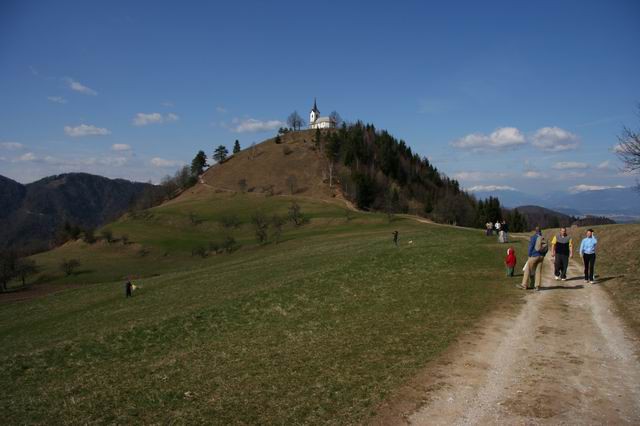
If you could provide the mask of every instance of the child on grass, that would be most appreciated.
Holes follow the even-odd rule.
[[[514,276],[514,271],[516,263],[516,258],[515,251],[513,247],[509,247],[507,251],[507,255],[505,259],[505,263],[507,270],[507,276],[512,277]]]

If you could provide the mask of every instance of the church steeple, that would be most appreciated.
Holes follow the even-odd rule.
[[[316,102],[316,98],[314,96],[314,104],[312,109],[310,113],[309,119],[309,123],[310,125],[316,121],[318,119],[320,115],[320,111],[318,110]]]

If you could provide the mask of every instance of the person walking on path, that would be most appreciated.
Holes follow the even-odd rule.
[[[125,290],[126,298],[131,297],[132,297],[132,290],[133,284],[132,284],[130,279],[129,278],[125,284]]]
[[[502,230],[504,233],[503,239],[504,239],[503,243],[508,243],[509,241],[509,235],[508,237],[509,228],[508,224],[504,219],[502,222]]]
[[[543,235],[540,228],[536,226],[534,235],[531,237],[528,249],[528,258],[524,273],[523,280],[521,286],[524,289],[529,289],[530,275],[535,273],[535,279],[534,286],[537,292],[540,290],[542,282],[542,272],[544,257],[547,253],[548,247],[547,241]]]
[[[586,237],[581,241],[580,248],[579,252],[583,259],[584,267],[584,281],[593,284],[597,283],[594,278],[594,272],[596,257],[597,240],[593,233],[593,229],[588,229],[586,233]]]
[[[516,264],[517,261],[514,248],[513,247],[509,247],[507,251],[507,255],[505,259],[505,264],[507,269],[507,273],[506,271],[508,277],[513,277],[514,275],[514,271]]]
[[[556,280],[566,281],[567,275],[566,275],[569,262],[569,259],[573,257],[573,244],[572,239],[568,236],[566,227],[562,227],[558,235],[555,234],[551,242],[551,257],[554,258],[554,275]]]
[[[490,236],[492,235],[493,225],[491,222],[487,222],[485,225],[486,231],[486,236]]]
[[[396,247],[398,246],[398,237],[399,233],[396,229],[393,233],[393,241]]]

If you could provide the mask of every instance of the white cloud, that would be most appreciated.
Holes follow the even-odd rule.
[[[532,138],[532,144],[543,151],[553,152],[557,152],[575,149],[579,144],[579,139],[577,135],[563,129],[556,127],[543,127],[545,128],[538,129]]]
[[[624,150],[621,144],[615,144],[617,145],[613,146],[611,150],[612,152],[617,154],[618,153],[624,152]]]
[[[523,177],[528,178],[543,178],[547,176],[543,173],[535,170],[528,170],[523,173]]]
[[[186,164],[182,161],[178,160],[168,160],[158,157],[153,157],[150,162],[153,166],[158,167],[179,167],[184,165]]]
[[[481,181],[489,179],[505,178],[510,175],[508,173],[498,172],[463,172],[465,171],[453,174],[453,178],[457,180],[468,181]]]
[[[93,125],[82,124],[75,127],[67,126],[64,127],[64,130],[67,135],[72,137],[95,136],[102,136],[112,134],[109,130],[105,128],[99,128]]]
[[[179,116],[173,113],[169,113],[164,116],[160,113],[155,112],[153,113],[137,113],[135,117],[133,118],[132,123],[137,126],[145,126],[151,124],[160,124],[166,122],[174,122],[179,120]]]
[[[172,107],[175,105],[170,101],[163,101],[161,104],[161,106],[168,107]]]
[[[581,162],[567,161],[569,162],[557,162],[553,165],[553,169],[559,170],[570,169],[585,169],[589,166],[588,165],[587,163]]]
[[[127,151],[131,150],[131,146],[127,144],[113,144],[110,148],[114,151]]]
[[[510,187],[512,186],[500,185],[478,185],[467,189],[470,192],[481,192],[504,191],[516,191],[516,188]]]
[[[20,143],[14,142],[2,142],[0,145],[1,146],[5,149],[10,150],[19,150],[24,148],[24,145]]]
[[[467,135],[451,143],[454,147],[463,149],[482,150],[499,149],[510,148],[525,144],[526,142],[524,135],[516,128],[512,127],[504,127],[497,129],[489,135],[477,133]]]
[[[226,113],[227,111],[227,109],[223,106],[216,106],[216,112],[221,113]]]
[[[67,82],[68,86],[70,89],[83,94],[87,95],[96,96],[98,93],[94,90],[70,78],[66,78],[65,81]]]
[[[574,193],[582,192],[587,191],[594,191],[608,189],[621,189],[626,187],[622,185],[607,186],[595,185],[591,185],[581,184],[569,188],[569,192]]]
[[[612,170],[615,168],[610,164],[610,160],[606,160],[596,165],[597,169],[604,170]]]
[[[37,159],[37,157],[31,152],[29,152],[24,154],[17,159],[17,161],[36,161]]]
[[[67,102],[68,101],[64,98],[60,96],[48,96],[47,99],[52,102],[62,104],[66,104]]]
[[[240,120],[234,120],[235,125],[231,130],[238,133],[253,132],[260,132],[273,130],[277,128],[285,126],[284,122],[277,120],[268,120],[264,121],[251,118]]]

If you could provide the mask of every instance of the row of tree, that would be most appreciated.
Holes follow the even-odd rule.
[[[515,232],[525,231],[530,228],[526,218],[516,210],[508,211],[502,208],[498,199],[493,197],[479,201],[472,195],[462,190],[458,181],[443,174],[426,158],[422,158],[402,140],[398,140],[385,131],[377,131],[373,125],[357,122],[350,125],[344,124],[336,131],[316,131],[314,140],[317,147],[325,154],[328,182],[331,187],[337,181],[345,195],[361,209],[383,211],[390,215],[394,213],[410,213],[428,217],[438,222],[483,228],[488,221],[505,220],[510,223],[510,229]]]

